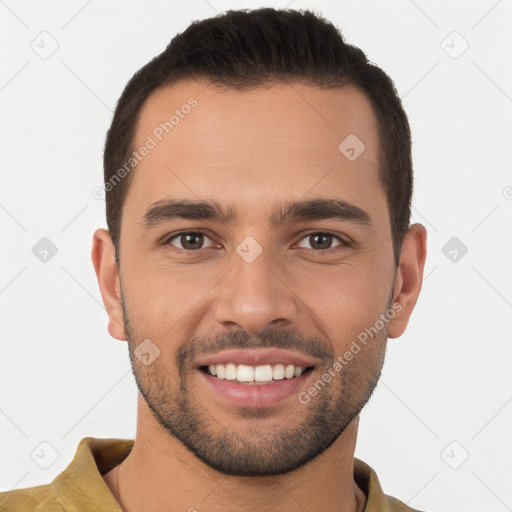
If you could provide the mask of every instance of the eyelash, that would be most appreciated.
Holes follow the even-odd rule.
[[[343,239],[334,233],[329,231],[312,231],[303,236],[297,243],[313,235],[329,235],[341,243],[339,245],[329,249],[322,250],[308,249],[312,251],[316,254],[332,253],[346,249],[352,245],[349,241]],[[164,238],[164,239],[161,243],[165,246],[170,245],[171,241],[184,235],[191,234],[201,234],[211,239],[206,230],[198,229],[191,231],[183,231],[176,233]],[[173,247],[172,251],[188,255],[196,255],[205,248],[194,250],[189,250]]]

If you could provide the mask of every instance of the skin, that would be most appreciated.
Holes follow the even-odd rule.
[[[360,408],[366,403],[377,382],[384,359],[387,338],[396,338],[404,332],[420,292],[426,253],[426,229],[418,223],[411,226],[402,245],[398,269],[394,264],[386,194],[378,176],[378,140],[375,117],[367,97],[351,86],[328,90],[297,83],[240,91],[219,88],[196,81],[182,81],[154,92],[144,106],[137,126],[135,148],[142,146],[154,129],[192,96],[199,104],[137,165],[122,213],[119,269],[109,231],[100,228],[93,235],[92,259],[109,319],[109,334],[120,341],[128,340],[132,365],[139,389],[137,422],[136,444],[126,460],[103,477],[125,511],[181,510],[216,511],[324,510],[363,511],[366,498],[352,477]],[[356,338],[395,302],[402,308],[335,378],[305,405],[294,395],[271,407],[242,409],[222,401],[203,385],[189,350],[193,347],[199,355],[219,342],[234,343],[233,333],[242,333],[243,347],[254,346],[290,331],[290,343],[307,354],[307,342],[314,340],[327,356],[321,357],[299,391],[306,391],[327,371],[336,357],[345,353]],[[214,451],[194,455],[171,430],[170,422],[181,420],[182,435],[190,418],[200,417],[202,432],[212,441],[231,440],[221,453],[233,456],[232,465],[244,454],[266,461],[267,476],[236,476],[213,468]],[[238,212],[238,223],[175,219],[143,232],[140,222],[149,205],[163,198],[213,200]],[[308,220],[272,226],[269,218],[279,201],[327,198],[345,201],[365,210],[371,221],[370,227],[348,220]],[[166,245],[158,245],[165,235],[198,229],[208,230],[201,249],[190,256],[183,255],[186,241],[178,237]],[[336,433],[320,447],[308,438],[323,410]],[[347,134],[355,134],[367,147],[355,161],[349,161],[337,148]],[[135,347],[148,337],[162,353],[147,367],[132,355]],[[284,433],[311,459],[295,469],[288,452],[278,452]],[[250,265],[235,250],[250,235],[264,250]],[[322,256],[311,235],[331,231],[349,246],[334,238]],[[188,408],[178,401],[183,394],[185,385]],[[152,401],[153,412],[145,399]]]

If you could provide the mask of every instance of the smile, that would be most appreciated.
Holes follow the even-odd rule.
[[[202,370],[217,378],[249,384],[266,384],[277,381],[299,377],[306,371],[313,367],[296,366],[292,364],[267,364],[255,366],[242,364],[228,363],[226,364],[212,364],[208,366],[201,367]]]

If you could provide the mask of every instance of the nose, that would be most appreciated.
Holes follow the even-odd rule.
[[[234,256],[232,269],[218,285],[218,296],[215,302],[215,318],[224,328],[231,328],[236,325],[248,332],[257,333],[267,329],[270,325],[286,327],[297,321],[298,313],[298,298],[292,290],[291,283],[287,283],[280,270],[280,266],[271,261],[271,255],[264,251],[256,260],[249,263],[237,255]]]

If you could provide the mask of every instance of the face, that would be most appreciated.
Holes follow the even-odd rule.
[[[378,175],[378,144],[376,120],[366,96],[350,86],[329,90],[294,83],[243,91],[221,89],[204,83],[185,81],[155,91],[141,110],[134,147],[150,147],[137,165],[122,213],[119,278],[124,334],[111,327],[111,335],[128,340],[132,367],[140,391],[159,425],[207,464],[223,473],[241,475],[273,475],[292,471],[316,457],[334,443],[369,399],[379,378],[388,337],[400,314],[393,304],[398,294],[386,195]],[[341,152],[338,145],[353,133],[348,151]]]

